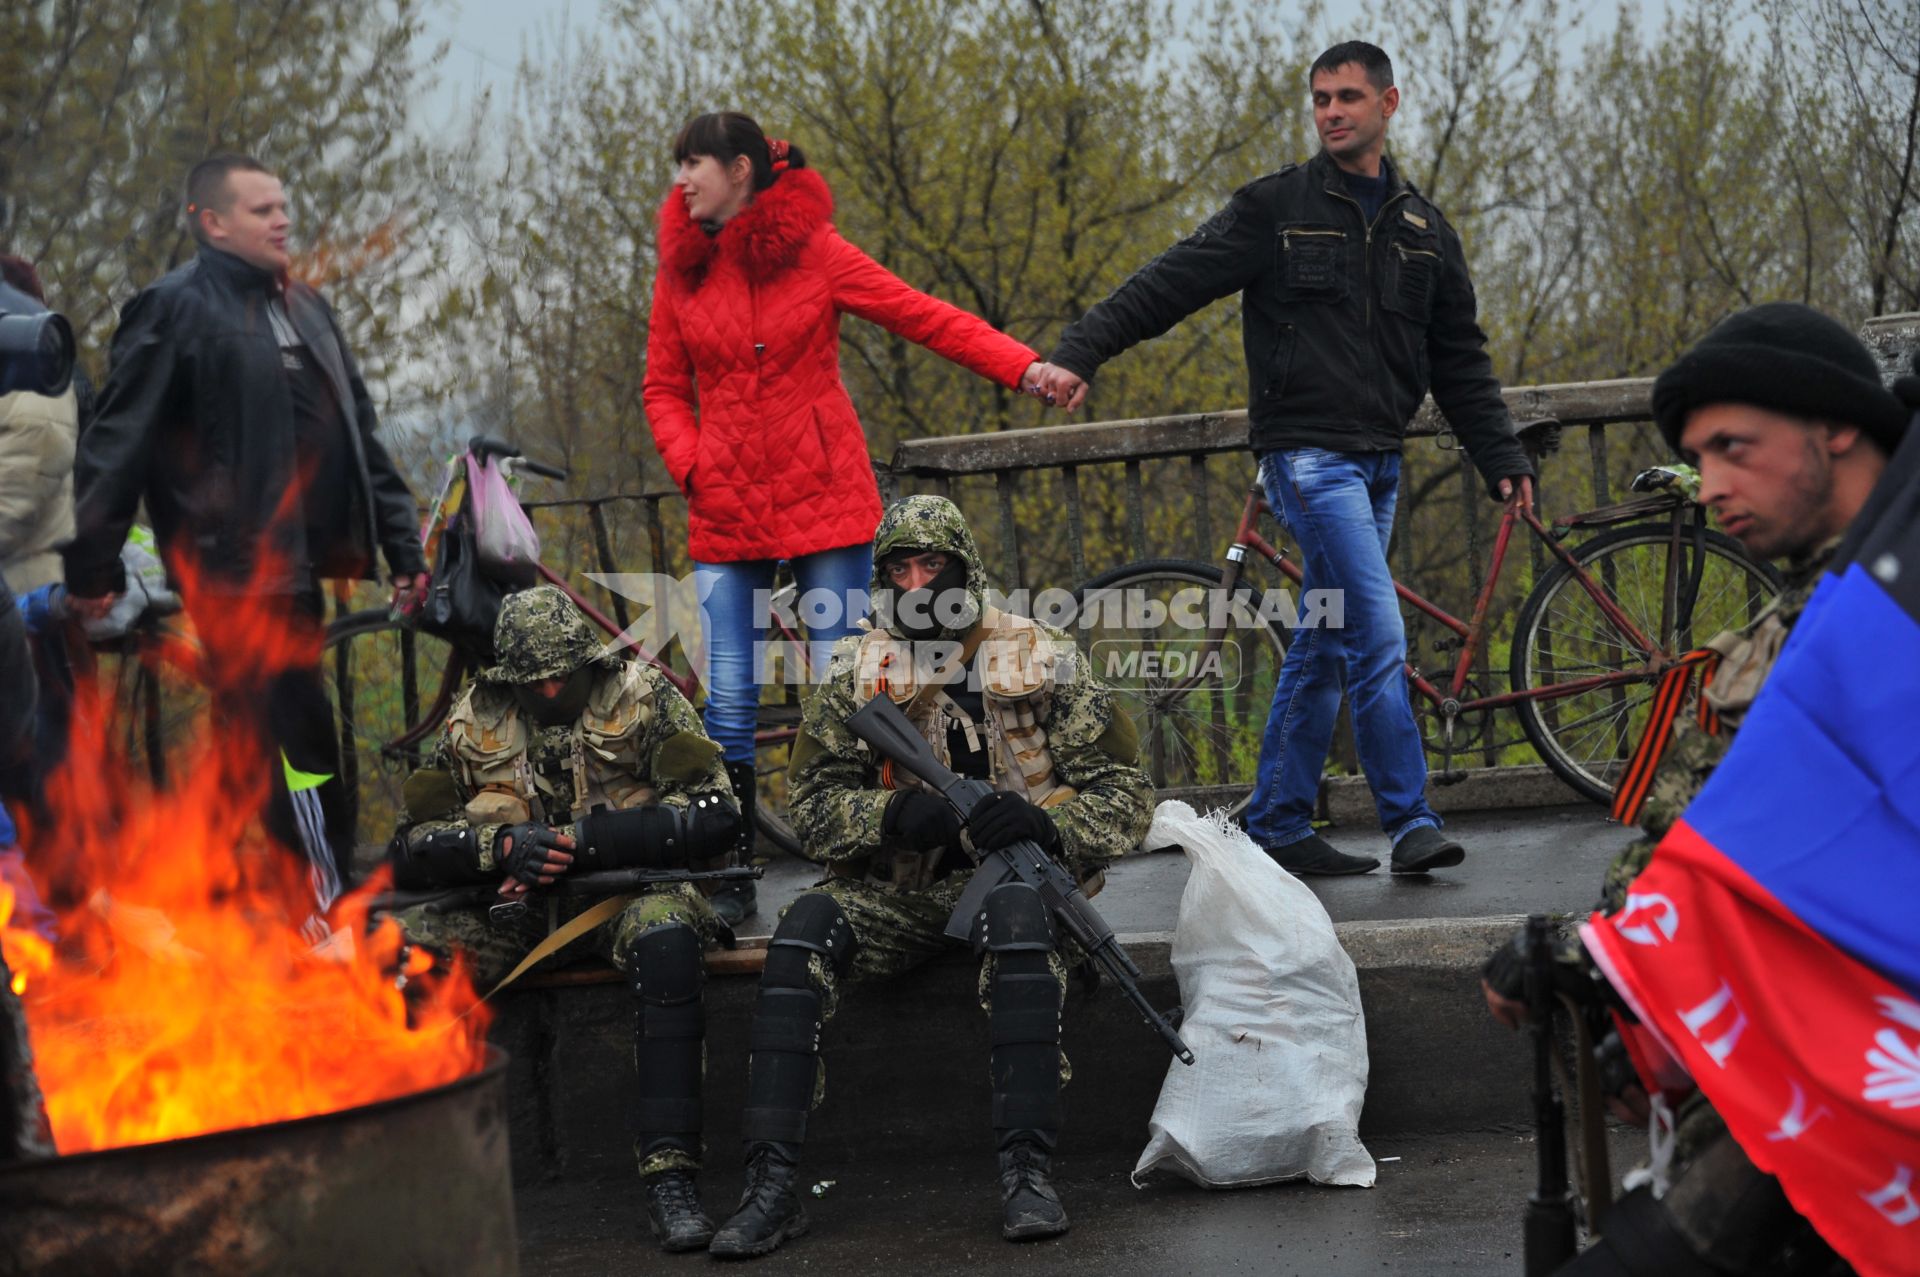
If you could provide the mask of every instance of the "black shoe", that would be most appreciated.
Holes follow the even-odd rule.
[[[1038,1143],[1022,1139],[999,1151],[1000,1177],[1003,1195],[1003,1237],[1011,1242],[1055,1236],[1069,1231],[1068,1217],[1050,1180],[1050,1155]]]
[[[750,1156],[747,1182],[738,1208],[713,1236],[708,1253],[721,1258],[744,1258],[769,1254],[785,1241],[805,1234],[810,1224],[795,1187],[797,1165],[765,1147],[755,1149]]]
[[[665,1252],[676,1253],[704,1249],[714,1237],[714,1223],[700,1206],[693,1176],[687,1171],[669,1170],[649,1176],[645,1182],[647,1220],[652,1233]]]
[[[1394,846],[1391,857],[1391,872],[1397,874],[1425,873],[1433,869],[1451,867],[1461,863],[1465,855],[1464,847],[1431,826],[1420,826],[1405,834]]]
[[[1317,834],[1310,833],[1306,838],[1282,846],[1264,848],[1265,853],[1287,871],[1297,876],[1315,875],[1328,876],[1364,874],[1378,867],[1378,858],[1351,855],[1338,851]]]

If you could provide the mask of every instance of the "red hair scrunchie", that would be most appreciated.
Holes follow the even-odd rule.
[[[789,166],[788,162],[789,144],[786,139],[768,139],[768,146],[772,171],[777,174],[786,171]]]

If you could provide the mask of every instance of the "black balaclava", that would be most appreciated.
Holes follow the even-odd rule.
[[[514,684],[512,690],[519,708],[542,726],[548,728],[572,724],[584,711],[598,672],[593,666],[584,666],[569,674],[561,690],[551,698],[542,694],[537,684]]]

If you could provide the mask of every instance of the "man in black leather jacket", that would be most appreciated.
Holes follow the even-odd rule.
[[[83,617],[102,612],[124,585],[119,553],[142,498],[171,572],[185,562],[198,578],[196,629],[209,656],[211,682],[277,752],[267,825],[278,840],[305,855],[321,911],[341,892],[351,854],[350,799],[341,781],[332,712],[316,665],[277,673],[261,671],[222,600],[241,594],[309,632],[325,621],[321,578],[374,577],[376,552],[386,557],[397,591],[411,589],[426,566],[415,535],[416,502],[379,437],[371,398],[329,307],[314,289],[288,277],[287,205],[279,179],[250,157],[221,153],[197,164],[188,177],[185,213],[200,250],[196,258],[139,293],[123,309],[96,415],[81,437],[76,465],[76,536],[63,552],[73,607]]]
[[[1429,389],[1496,497],[1531,499],[1532,467],[1516,438],[1491,367],[1460,240],[1436,207],[1408,183],[1384,153],[1386,127],[1400,100],[1387,55],[1374,45],[1351,41],[1324,52],[1309,72],[1316,123],[1324,149],[1305,165],[1292,165],[1247,185],[1194,233],[1150,262],[1064,332],[1035,391],[1070,409],[1079,406],[1099,365],[1217,299],[1241,291],[1251,440],[1270,503],[1302,548],[1307,589],[1343,592],[1342,629],[1302,625],[1293,631],[1267,727],[1245,827],[1281,865],[1296,873],[1360,873],[1379,862],[1341,853],[1315,834],[1310,822],[1344,684],[1358,748],[1383,828],[1393,840],[1393,871],[1418,873],[1459,863],[1465,851],[1445,834],[1424,795],[1427,766],[1403,671],[1405,634],[1385,555],[1398,491],[1401,444],[1409,422]]]

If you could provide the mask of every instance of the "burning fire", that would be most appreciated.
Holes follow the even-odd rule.
[[[168,771],[174,782],[158,790],[108,742],[107,714],[83,686],[67,761],[49,785],[54,824],[25,831],[26,859],[61,916],[56,945],[6,924],[14,894],[0,882],[0,942],[25,1006],[35,1063],[56,1145],[64,1153],[164,1140],[337,1110],[444,1084],[482,1067],[488,1016],[462,967],[443,980],[397,987],[426,964],[425,954],[403,956],[401,931],[389,918],[367,931],[367,896],[384,886],[385,875],[335,906],[333,937],[317,949],[301,929],[315,907],[301,860],[268,842],[257,817],[266,795],[268,749],[232,721],[202,722]],[[298,632],[249,598],[223,598],[199,608],[191,581],[185,592],[195,614],[220,617],[224,634],[218,667],[245,669],[248,682],[314,655],[319,636]]]

